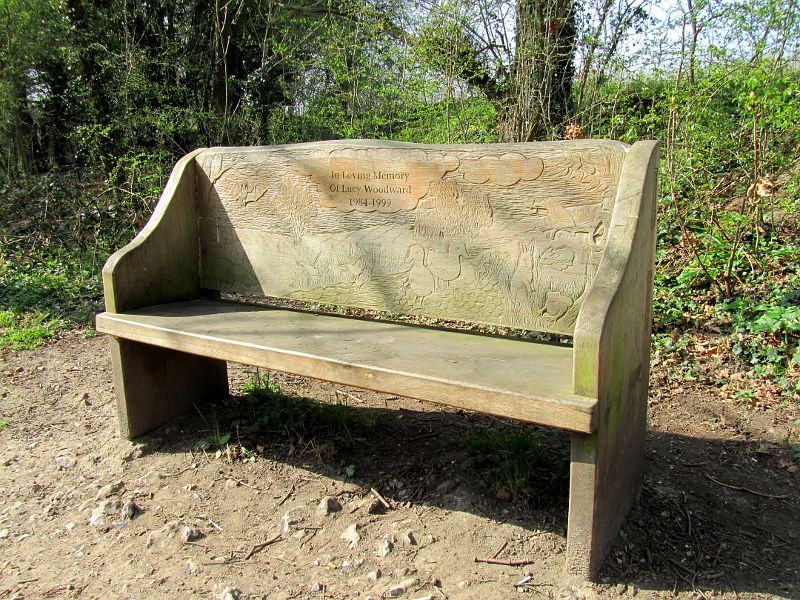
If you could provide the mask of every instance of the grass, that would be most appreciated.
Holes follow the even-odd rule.
[[[516,428],[505,430],[477,427],[454,443],[467,453],[468,457],[463,466],[481,476],[499,497],[509,494],[515,503],[537,504],[549,498],[566,495],[568,489],[569,449],[557,432],[545,429],[529,429]]]
[[[338,446],[351,446],[354,440],[352,432],[354,421],[352,413],[345,405],[321,403],[310,398],[287,396],[271,377],[257,370],[249,384],[244,388],[247,395],[241,405],[249,419],[249,429],[274,436],[298,440],[317,439],[332,443]]]
[[[52,338],[56,333],[69,325],[69,321],[42,311],[37,310],[21,313],[14,310],[0,311],[0,347],[8,347],[14,350],[27,350],[39,347],[47,340]]]
[[[0,419],[0,431],[1,431],[8,427],[8,423],[4,420]]]
[[[51,256],[43,254],[34,255],[18,252],[13,254],[0,254],[0,347],[7,347],[14,350],[33,349],[42,345],[59,331],[74,325],[88,323],[95,312],[99,309],[102,296],[99,265],[94,261],[83,262],[80,257],[66,254]]]
[[[346,405],[324,403],[309,398],[287,395],[270,375],[257,370],[244,389],[246,395],[233,398],[219,406],[212,406],[205,412],[199,412],[209,434],[199,440],[197,446],[201,449],[216,450],[218,457],[231,446],[236,446],[236,455],[250,457],[257,440],[267,440],[272,443],[285,445],[288,441],[290,447],[305,449],[316,449],[317,454],[330,456],[339,449],[352,447],[355,441],[353,427],[370,425],[365,419],[355,417]]]

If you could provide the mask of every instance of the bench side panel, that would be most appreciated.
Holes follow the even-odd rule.
[[[213,148],[198,157],[198,191],[201,249],[201,283],[204,288],[236,293],[271,296],[439,318],[462,320],[572,335],[582,301],[602,257],[627,145],[618,142],[592,141],[495,145],[436,146],[356,140],[255,148]]]
[[[639,491],[643,467],[649,373],[659,153],[658,142],[634,143],[624,167],[616,209],[611,222],[610,241],[596,279],[579,317],[574,337],[574,393],[597,399],[596,431],[591,435],[573,434],[568,541],[568,562],[571,570],[590,576],[598,569],[608,547],[612,543],[629,508]]]
[[[123,312],[151,305],[197,298],[200,293],[199,268],[198,216],[196,197],[195,159],[204,149],[199,149],[185,156],[178,161],[172,172],[153,214],[144,228],[132,241],[110,257],[103,268],[103,279],[106,308],[107,312]]]

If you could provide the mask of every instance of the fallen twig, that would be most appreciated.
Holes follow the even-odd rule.
[[[496,559],[500,554],[506,547],[508,544],[508,540],[504,541],[500,548],[491,556],[491,559]]]
[[[518,560],[503,560],[491,558],[483,558],[475,557],[474,561],[477,563],[484,563],[497,565],[512,566],[523,566],[532,564],[536,561],[528,559]]]
[[[254,486],[243,480],[230,476],[225,476],[221,477],[218,477],[213,480],[214,482],[225,481],[229,481],[227,480],[233,481],[239,484],[250,488],[260,493],[262,491],[258,487]]]
[[[376,497],[387,510],[392,510],[392,505],[374,488],[370,488],[370,492]]]
[[[345,396],[358,402],[359,403],[363,403],[364,401],[363,399],[350,393],[340,389],[336,389],[335,392],[338,396],[340,394]]]
[[[279,507],[289,499],[294,492],[295,490],[295,484],[293,483],[288,493],[284,496],[282,498],[276,505],[275,508]]]
[[[259,552],[268,546],[281,540],[282,540],[282,534],[278,533],[272,538],[264,542],[254,545],[250,550],[243,558],[242,560],[245,561],[251,558],[255,553]]]
[[[413,442],[421,440],[426,438],[435,437],[441,434],[439,433],[441,432],[431,432],[429,433],[423,434],[407,439],[407,442]]]
[[[211,526],[219,531],[223,531],[223,529],[216,523],[207,516],[203,515],[198,515],[197,518],[203,520],[203,519],[207,521]]]
[[[166,476],[171,477],[177,477],[181,475],[186,472],[194,470],[197,467],[191,466],[190,466],[174,473],[165,473]]]
[[[770,494],[750,489],[745,487],[728,484],[720,481],[711,476],[710,474],[706,473],[706,477],[712,481],[717,484],[731,489],[743,491],[759,496],[774,499],[785,499],[789,497],[787,494],[775,495],[777,494]]]

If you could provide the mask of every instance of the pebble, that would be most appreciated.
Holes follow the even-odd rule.
[[[151,548],[157,541],[161,543],[162,547],[164,546],[167,540],[176,536],[179,524],[177,521],[172,521],[160,529],[149,532],[146,539],[145,546],[147,548]]]
[[[329,496],[324,496],[321,500],[316,510],[316,514],[322,516],[327,516],[335,512],[338,512],[342,510],[342,505],[336,498]]]
[[[355,548],[358,543],[361,539],[358,530],[358,525],[355,523],[348,527],[341,535],[340,537],[345,540],[349,542],[349,546],[351,549]]]
[[[469,587],[472,583],[468,580],[461,580],[457,585],[457,587],[461,589],[465,589]]]
[[[404,545],[418,545],[414,535],[412,531],[408,530],[401,538],[401,543]]]
[[[118,514],[121,507],[119,500],[115,499],[105,499],[98,504],[92,512],[88,523],[93,526],[101,526],[105,524],[107,517]]]
[[[370,504],[367,510],[368,514],[380,515],[385,514],[386,508],[383,503],[379,500],[375,499]]]
[[[319,582],[314,582],[310,587],[311,594],[312,593],[317,593],[322,592],[325,588],[324,584],[323,584]]]
[[[382,573],[380,569],[376,569],[376,570],[369,572],[366,577],[371,581],[376,581],[381,577]]]
[[[204,537],[204,533],[198,529],[186,526],[182,528],[180,536],[182,543],[186,543],[195,541]]]
[[[5,529],[0,530],[0,539],[3,539],[8,537],[10,532],[9,531],[7,528],[3,528]]]
[[[290,510],[284,513],[282,518],[283,528],[283,532],[287,533],[291,530],[293,526],[301,523],[303,519],[300,516],[292,515]]]
[[[407,592],[410,588],[418,584],[419,580],[416,578],[409,578],[387,589],[384,595],[388,597],[397,597],[401,596]]]
[[[150,471],[136,481],[137,485],[144,487],[155,485],[159,483],[161,479],[160,473],[156,471]]]
[[[124,502],[121,509],[122,518],[125,520],[132,520],[141,510],[133,501],[129,499]]]
[[[57,467],[64,470],[73,468],[76,464],[76,460],[69,456],[58,456],[55,460]]]
[[[240,600],[241,593],[236,587],[230,587],[223,590],[219,597],[219,600]]]
[[[239,482],[233,479],[226,479],[225,483],[225,487],[228,488],[234,488],[240,486]]]
[[[378,542],[378,552],[381,557],[384,558],[391,552],[394,546],[390,539],[384,538]]]
[[[117,483],[108,484],[98,489],[95,499],[100,500],[108,497],[118,492],[122,487],[122,482],[115,482]]]

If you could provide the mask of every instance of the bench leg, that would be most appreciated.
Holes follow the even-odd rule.
[[[228,393],[227,366],[225,361],[202,357],[122,339],[111,337],[110,341],[121,436],[131,439],[159,426],[205,402],[224,398]]]
[[[592,435],[573,433],[571,441],[570,489],[567,546],[567,569],[572,573],[590,579],[594,578],[632,503],[639,494],[643,467],[646,403],[642,401],[631,403],[627,414],[613,427],[606,423]]]

